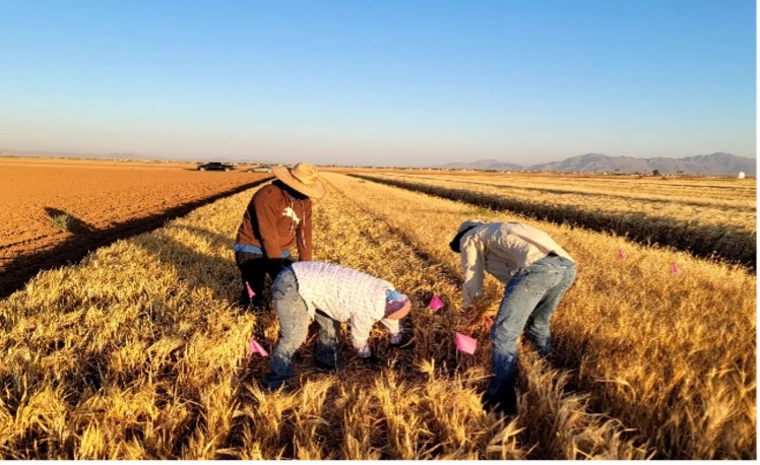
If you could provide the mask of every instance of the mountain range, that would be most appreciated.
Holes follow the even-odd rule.
[[[708,155],[701,155],[678,158],[655,157],[651,158],[639,158],[623,156],[610,156],[600,153],[592,153],[571,157],[561,161],[523,166],[518,164],[491,159],[487,159],[470,162],[457,162],[433,166],[437,168],[456,169],[469,169],[511,171],[539,171],[597,173],[606,172],[611,173],[632,174],[636,173],[649,174],[656,170],[663,174],[716,175],[734,176],[741,171],[750,176],[756,176],[756,159],[736,156],[729,153],[718,152]],[[90,159],[122,159],[168,161],[178,161],[182,158],[153,156],[131,153],[110,153],[106,154],[29,151],[19,151],[0,148],[0,156],[89,158]],[[225,157],[212,157],[204,161],[232,161]]]
[[[733,176],[742,171],[753,177],[756,173],[756,159],[736,156],[728,153],[718,152],[708,155],[701,155],[678,158],[655,157],[651,158],[638,158],[622,156],[610,156],[600,153],[591,153],[572,157],[561,161],[524,166],[492,159],[469,162],[461,162],[451,163],[435,166],[439,168],[458,169],[483,169],[516,171],[520,170],[535,171],[609,173],[637,173],[647,174],[657,170],[662,174],[719,175]]]

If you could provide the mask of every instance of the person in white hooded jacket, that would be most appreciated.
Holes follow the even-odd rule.
[[[568,253],[546,233],[529,225],[515,222],[499,223],[488,223],[478,220],[467,220],[458,227],[456,235],[450,244],[451,250],[461,254],[463,273],[463,308],[467,309],[482,293],[484,275],[486,271],[505,284],[505,292],[497,315],[491,329],[491,338],[493,347],[492,364],[493,379],[484,399],[487,406],[497,406],[502,413],[516,414],[516,394],[514,389],[517,363],[517,339],[527,324],[529,337],[542,357],[547,357],[550,351],[550,318],[564,294],[573,283],[576,276],[575,263]]]

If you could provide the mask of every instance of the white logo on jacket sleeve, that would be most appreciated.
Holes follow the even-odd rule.
[[[284,211],[283,216],[291,217],[297,226],[300,222],[300,218],[297,215],[295,211],[290,207],[287,207]]]

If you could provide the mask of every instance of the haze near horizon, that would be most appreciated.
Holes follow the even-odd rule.
[[[458,2],[226,2],[162,2],[155,5],[83,1],[6,3],[0,22],[0,54],[4,57],[0,85],[0,147],[18,150],[105,153],[135,153],[173,158],[213,158],[347,164],[417,165],[493,159],[525,165],[554,161],[589,152],[638,157],[680,157],[717,152],[756,157],[755,1],[698,1]]]

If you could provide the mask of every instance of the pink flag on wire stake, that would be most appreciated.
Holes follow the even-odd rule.
[[[676,265],[678,264],[673,263],[671,266],[672,273],[674,274],[678,274],[680,271],[678,266]]]
[[[444,302],[436,295],[434,295],[431,300],[429,304],[429,308],[431,308],[434,312],[437,311],[445,306]]]
[[[247,281],[245,283],[246,288],[249,298],[253,298],[256,294],[255,293],[252,289]]]
[[[249,354],[253,355],[251,354],[257,353],[261,355],[263,357],[268,357],[268,353],[255,339],[251,338],[249,340]]]
[[[457,332],[455,334],[455,343],[457,350],[466,353],[470,354],[474,354],[477,347],[477,340]]]
[[[625,258],[625,255],[622,249],[619,249],[618,252],[618,257],[622,259],[623,258]]]

